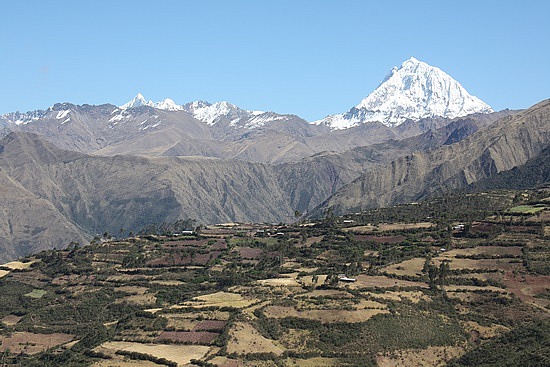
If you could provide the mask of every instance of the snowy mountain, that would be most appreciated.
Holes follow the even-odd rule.
[[[183,110],[182,106],[176,104],[172,99],[168,98],[164,99],[165,100],[159,102],[147,101],[144,96],[139,92],[134,98],[125,104],[118,107],[123,110],[137,107],[146,106],[153,107],[158,109],[170,111],[174,111]]]
[[[173,100],[168,98],[160,102],[155,102],[148,100],[139,92],[134,98],[118,108],[121,110],[117,116],[123,116],[127,110],[138,107],[147,106],[167,111],[186,111],[196,119],[205,123],[210,126],[218,124],[224,124],[232,127],[239,128],[252,129],[260,127],[274,121],[287,121],[291,119],[291,115],[281,115],[273,112],[253,111],[243,109],[226,101],[211,103],[203,101],[196,101],[181,105],[176,104]]]
[[[476,97],[469,94],[457,81],[441,70],[411,57],[398,68],[394,67],[375,90],[357,105],[344,114],[331,115],[312,124],[329,126],[332,130],[339,130],[357,126],[363,123],[378,121],[389,127],[395,127],[408,120],[417,121],[424,118],[442,117],[447,118],[455,118],[477,113],[487,113],[492,112],[491,107]]]
[[[58,103],[45,110],[36,110],[23,113],[19,112],[20,111],[5,114],[0,116],[0,124],[7,125],[13,124],[16,125],[25,125],[45,119],[49,119],[58,120],[62,125],[70,121],[70,112],[75,106],[69,103]]]
[[[184,105],[183,108],[197,119],[206,123],[211,126],[216,124],[223,116],[231,122],[236,122],[244,118],[248,118],[259,112],[248,111],[240,108],[226,101],[218,102],[213,104],[203,101],[196,101]]]

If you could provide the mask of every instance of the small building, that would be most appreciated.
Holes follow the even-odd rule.
[[[339,281],[351,283],[352,282],[356,282],[356,279],[354,278],[348,277],[344,274],[340,274],[339,273],[338,278]]]

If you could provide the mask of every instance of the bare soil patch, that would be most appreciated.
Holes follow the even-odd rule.
[[[319,242],[324,238],[321,236],[313,236],[315,237],[310,237],[306,239],[305,243],[301,244],[300,246],[308,247],[317,242]]]
[[[178,331],[219,331],[223,330],[227,323],[229,316],[229,312],[209,311],[205,312],[179,314],[169,313],[161,315],[168,320],[167,328],[174,329]],[[213,319],[202,320],[205,318],[211,318]],[[201,320],[198,320],[200,315]]]
[[[550,289],[550,276],[535,276],[527,274],[523,275],[515,275],[511,272],[506,272],[504,278],[503,282],[506,286],[508,290],[514,294],[520,299],[525,302],[543,307],[547,307],[550,306],[550,301],[543,299],[534,297],[534,295],[538,294]]]
[[[400,301],[407,300],[411,301],[413,303],[417,303],[421,301],[429,301],[431,297],[429,297],[421,291],[386,291],[383,293],[375,293],[367,292],[363,293],[363,294],[376,299]]]
[[[358,226],[345,228],[342,230],[357,233],[370,233],[376,230],[383,231],[394,231],[414,229],[426,229],[431,228],[435,226],[435,224],[430,222],[419,222],[417,223],[386,223],[380,224],[376,226],[372,225]]]
[[[280,355],[285,351],[282,347],[277,345],[274,341],[264,337],[250,324],[242,322],[237,322],[232,327],[229,333],[229,340],[227,346],[227,351],[229,354],[234,353],[242,355],[248,354],[252,352],[257,353],[272,353],[276,355]]]
[[[156,303],[156,298],[154,294],[134,294],[136,295],[132,295],[121,298],[116,300],[115,303],[123,303],[125,302],[133,304],[145,306],[148,305],[152,305]]]
[[[177,330],[190,331],[194,330],[195,328],[200,322],[195,319],[188,318],[184,315],[172,314],[165,314],[162,316],[169,320],[168,321],[167,328],[173,329]]]
[[[219,250],[224,250],[228,249],[228,246],[225,240],[217,240],[215,243],[210,246],[210,250],[214,251]]]
[[[222,331],[225,327],[227,323],[226,321],[220,320],[206,320],[197,324],[193,329],[193,331]]]
[[[211,251],[206,253],[199,253],[192,256],[182,256],[182,254],[177,252],[168,254],[168,255],[147,262],[148,266],[158,267],[173,266],[184,266],[188,265],[205,266],[211,261],[215,260],[221,255],[221,251]]]
[[[217,356],[208,361],[208,362],[216,365],[219,367],[242,367],[243,365],[240,361],[221,356]]]
[[[183,303],[182,306],[187,307],[201,308],[208,307],[229,307],[242,308],[247,307],[259,300],[253,299],[245,299],[242,295],[237,293],[221,292],[216,292],[218,293],[209,294],[196,297],[191,300],[191,301]],[[173,308],[178,308],[178,306],[173,306]]]
[[[119,291],[134,295],[143,294],[145,294],[148,290],[148,288],[146,287],[134,286],[130,286],[126,285],[128,286],[121,286],[116,288],[117,291]]]
[[[17,324],[22,318],[21,316],[12,315],[8,315],[3,318],[2,318],[1,322],[5,324],[7,326],[13,326]]]
[[[362,274],[356,277],[356,282],[347,284],[346,287],[350,287],[351,289],[366,288],[372,288],[377,287],[381,288],[400,287],[413,287],[428,288],[427,284],[422,282],[418,282],[396,279],[383,276],[371,276]]]
[[[487,255],[507,257],[505,256],[521,256],[522,252],[522,246],[509,246],[505,247],[495,246],[476,246],[478,247],[459,249],[454,249],[444,252],[440,253],[438,257],[447,258],[453,258],[457,256]]]
[[[303,286],[315,286],[324,284],[325,281],[327,277],[327,275],[319,275],[315,276],[307,275],[309,276],[304,276],[297,279]]]
[[[238,252],[240,256],[244,259],[246,259],[255,260],[260,258],[263,252],[263,250],[259,248],[242,247],[238,249]]]
[[[18,353],[35,354],[56,346],[67,343],[73,339],[74,335],[60,333],[46,334],[38,334],[26,332],[16,332],[11,334],[11,336],[4,336],[0,337],[0,352],[9,349],[11,353]]]
[[[393,264],[386,267],[381,270],[391,274],[399,275],[414,276],[418,276],[422,275],[422,270],[426,260],[425,258],[412,258],[414,259],[407,260],[397,264]]]
[[[373,309],[343,310],[338,309],[324,310],[303,310],[299,311],[292,307],[276,306],[267,306],[263,313],[268,317],[275,318],[281,318],[292,317],[316,320],[325,323],[333,323],[338,322],[353,323],[366,321],[375,315],[382,313],[389,313],[389,311],[385,309]]]
[[[483,233],[491,233],[498,230],[498,226],[497,225],[493,223],[483,222],[473,222],[471,228],[470,227],[470,232],[474,234]]]
[[[373,225],[366,225],[362,226],[356,226],[344,228],[342,230],[346,232],[361,233],[369,233],[375,231],[373,230],[378,230],[378,227]]]

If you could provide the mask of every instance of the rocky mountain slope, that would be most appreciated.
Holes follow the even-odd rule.
[[[476,191],[503,189],[527,189],[544,185],[550,182],[550,144],[538,155],[530,159],[523,165],[515,167],[508,171],[500,172],[499,174],[481,180],[474,183],[469,186],[469,190]]]
[[[115,156],[101,157],[59,149],[38,135],[27,133],[12,133],[0,143],[0,173],[5,183],[0,202],[3,209],[3,259],[9,259],[45,248],[66,246],[71,241],[85,242],[95,234],[137,231],[150,224],[174,221],[180,218],[195,218],[201,223],[233,221],[291,221],[295,210],[306,213],[364,172],[420,149],[431,149],[445,143],[460,130],[462,139],[483,124],[478,119],[456,119],[446,127],[403,140],[393,140],[340,153],[322,153],[300,161],[274,165],[201,157],[155,157]]]
[[[377,167],[366,173],[341,189],[314,211],[318,215],[328,208],[332,208],[335,212],[339,213],[420,200],[431,194],[459,189],[480,180],[524,164],[541,153],[550,144],[550,100],[546,100],[524,111],[504,118],[486,128],[476,132],[461,141],[432,150],[415,152],[397,159],[386,165]]]
[[[271,112],[260,115],[241,115],[237,106],[228,105],[228,109],[204,103],[198,104],[194,107],[182,106],[196,112],[197,116],[185,110],[165,110],[146,105],[124,108],[109,105],[93,106],[64,103],[55,105],[48,109],[25,114],[16,113],[0,116],[0,124],[5,127],[4,132],[18,131],[38,134],[59,148],[102,156],[135,155],[152,157],[171,156],[199,156],[269,163],[296,162],[304,158],[324,152],[342,152],[359,147],[412,137],[445,126],[454,120],[443,118],[429,118],[414,122],[408,121],[395,128],[388,127],[378,122],[363,124],[349,129],[332,131],[325,126],[312,125],[294,115],[280,115]],[[470,115],[471,120],[492,122],[510,111],[499,113]],[[211,109],[210,113],[203,113],[205,109]],[[214,110],[222,112],[226,114],[215,114]],[[201,121],[197,117],[206,119]]]

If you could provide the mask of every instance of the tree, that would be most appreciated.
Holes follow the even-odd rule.
[[[301,238],[301,243],[303,244],[307,241],[308,235],[307,237],[307,232],[305,228],[302,228],[300,232]]]
[[[440,265],[438,271],[438,284],[443,285],[447,284],[447,278],[450,272],[449,260],[445,260],[440,263]]]
[[[429,285],[431,289],[437,289],[437,280],[439,271],[437,267],[431,264],[430,263],[428,270]]]

